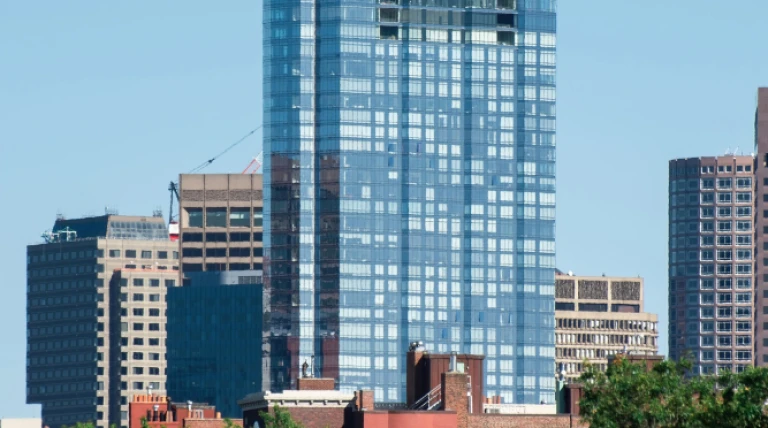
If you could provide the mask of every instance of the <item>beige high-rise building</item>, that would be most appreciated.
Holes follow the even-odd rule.
[[[56,221],[52,232],[45,234],[45,243],[28,246],[27,253],[27,402],[41,404],[43,424],[54,428],[92,420],[99,428],[128,426],[128,403],[135,394],[146,394],[147,390],[164,396],[166,388],[165,303],[166,288],[178,285],[178,244],[170,241],[163,217],[104,216]]]
[[[263,209],[262,174],[182,174],[179,179],[180,199],[180,224],[182,260],[181,264],[182,278],[186,272],[263,270]]]
[[[585,360],[603,369],[607,368],[608,356],[625,351],[647,355],[656,355],[658,351],[658,315],[644,312],[643,296],[644,284],[642,278],[606,277],[577,276],[558,272],[555,278],[556,358],[557,371],[564,369],[568,379],[572,380],[582,375]]]

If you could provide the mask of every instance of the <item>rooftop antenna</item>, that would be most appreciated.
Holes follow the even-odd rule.
[[[736,149],[735,149],[733,154],[735,155],[738,154],[739,150],[739,148],[737,145]]]
[[[163,213],[161,208],[158,205],[153,211],[153,217],[163,217]]]
[[[730,150],[730,146],[728,146],[728,148],[726,150],[725,154],[726,156],[731,154]]]
[[[105,205],[104,211],[105,215],[118,215],[118,210],[116,207],[106,206]]]
[[[66,219],[64,215],[61,211],[57,211],[56,215],[56,219],[57,221],[64,220]]]

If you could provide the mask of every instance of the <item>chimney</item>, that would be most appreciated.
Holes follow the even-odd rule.
[[[468,425],[469,404],[468,403],[467,387],[468,377],[465,373],[452,372],[442,373],[441,380],[441,394],[443,410],[449,410],[456,411],[457,415],[457,428],[466,428]]]
[[[423,358],[427,352],[422,342],[412,342],[407,353],[406,364],[406,397],[407,405],[410,406],[430,390],[428,383],[425,362]]]

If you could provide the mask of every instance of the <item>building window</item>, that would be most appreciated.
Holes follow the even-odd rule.
[[[250,233],[240,232],[232,232],[234,233],[230,233],[230,242],[249,242],[251,239],[251,235]]]
[[[183,243],[194,242],[202,242],[203,240],[203,234],[201,233],[194,233],[184,232],[186,233],[182,233],[182,241]],[[178,259],[178,252],[174,252],[174,259]]]
[[[717,181],[717,188],[719,189],[726,190],[731,189],[732,185],[732,181],[731,178],[718,178]]]
[[[133,280],[133,284],[134,286],[138,286],[140,287],[144,285],[144,280],[141,278],[134,278]]]
[[[134,352],[132,355],[133,360],[143,360],[144,358],[144,356],[142,352]]]
[[[141,293],[134,293],[133,296],[133,301],[144,301],[144,295]]]
[[[174,287],[175,285],[175,280],[171,279],[167,279],[163,282],[165,282],[165,287]]]
[[[120,256],[121,251],[118,249],[113,249],[108,251],[110,252],[108,253],[110,258],[119,258]]]
[[[230,208],[229,221],[230,227],[250,227],[250,218],[251,212],[250,208]]]
[[[227,226],[227,222],[226,215],[227,217],[227,212],[226,208],[220,208],[216,207],[214,208],[206,208],[206,226],[209,227],[222,227],[222,228]]]
[[[143,331],[144,329],[144,324],[142,323],[134,323],[133,326],[133,330],[136,331]]]
[[[159,287],[160,285],[160,280],[158,279],[150,279],[150,286],[153,287]]]
[[[144,389],[144,387],[143,382],[133,382],[132,387],[133,390],[137,390],[140,391]]]
[[[254,207],[253,210],[253,226],[256,227],[262,227],[263,225],[263,207]]]
[[[159,317],[160,315],[160,309],[156,308],[150,308],[149,311],[149,316],[152,317]]]
[[[130,259],[132,258],[136,258],[136,250],[126,250],[125,253],[125,257]]]
[[[246,247],[248,248],[230,248],[229,251],[229,256],[232,257],[250,257],[251,253],[251,248]]]
[[[160,259],[168,259],[168,252],[166,251],[158,251],[157,254],[157,258]]]
[[[133,308],[133,315],[136,316],[143,316],[144,314],[144,309],[142,308]]]
[[[225,233],[206,233],[206,242],[227,242],[227,234]]]
[[[202,248],[184,248],[183,247],[182,252],[183,257],[201,257],[203,256],[203,252]]]
[[[159,302],[160,300],[160,294],[150,294],[149,297],[149,301],[152,302]]]
[[[185,208],[187,216],[187,227],[203,228],[203,213],[201,208]]]
[[[226,257],[226,248],[206,248],[206,257]]]
[[[736,324],[736,328],[738,332],[750,332],[752,331],[751,326],[751,321],[738,321]]]
[[[141,258],[144,259],[151,259],[152,257],[152,251],[144,250],[142,250],[141,253]]]

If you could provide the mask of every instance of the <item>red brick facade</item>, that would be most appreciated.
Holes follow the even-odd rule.
[[[457,423],[459,427],[466,427],[468,423],[468,409],[467,384],[468,378],[466,374],[455,372],[442,373],[442,402],[443,410],[454,411],[457,413]]]
[[[185,419],[184,421],[183,428],[222,428],[226,427],[226,422],[222,419]],[[244,428],[242,419],[230,419],[233,424]]]
[[[369,410],[373,410],[375,405],[374,398],[374,391],[368,391],[364,390],[362,391],[356,391],[356,397],[355,404],[358,410],[363,410],[361,411]]]
[[[335,380],[332,378],[297,378],[297,390],[311,390],[315,391],[324,390],[335,390]]]
[[[558,415],[513,415],[491,414],[473,414],[469,416],[469,426],[466,428],[538,428],[542,427],[551,428],[586,428],[587,426],[580,423],[580,417],[566,414]]]
[[[304,428],[337,428],[348,427],[345,424],[345,414],[349,412],[349,409],[336,407],[324,408],[320,405],[315,407],[285,407],[284,409],[288,411],[294,420],[301,422]],[[274,415],[274,409],[270,409],[270,413]]]

